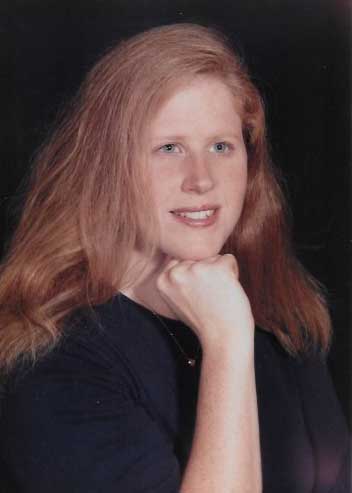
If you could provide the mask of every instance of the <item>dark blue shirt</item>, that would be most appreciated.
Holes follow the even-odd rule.
[[[196,368],[190,367],[174,339],[152,312],[120,293],[108,303],[95,308],[94,313],[82,313],[69,323],[59,344],[33,367],[16,371],[9,379],[0,422],[0,458],[3,470],[2,477],[12,484],[11,491],[22,493],[177,493],[190,450],[195,418],[201,359],[199,352]],[[263,493],[349,493],[348,431],[325,364],[317,358],[303,361],[292,358],[281,347],[273,335],[260,329],[255,330],[255,359],[263,474]],[[187,355],[194,356],[200,351],[198,341],[191,329],[179,321],[161,317]]]

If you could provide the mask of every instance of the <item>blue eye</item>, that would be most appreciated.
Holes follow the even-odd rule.
[[[224,153],[229,151],[231,147],[228,143],[224,142],[218,142],[216,143],[215,143],[213,148],[215,153]]]
[[[180,152],[179,151],[177,148],[176,144],[169,143],[164,145],[159,149],[163,152],[168,153]]]

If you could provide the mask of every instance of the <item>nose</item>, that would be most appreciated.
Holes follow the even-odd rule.
[[[215,183],[213,177],[209,171],[209,164],[204,156],[195,154],[190,156],[185,163],[186,170],[182,185],[182,190],[186,192],[191,192],[202,193],[206,192],[214,187]]]

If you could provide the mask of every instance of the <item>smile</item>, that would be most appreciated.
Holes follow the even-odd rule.
[[[179,222],[186,225],[194,227],[205,227],[213,225],[216,221],[219,213],[218,214],[219,209],[211,209],[207,210],[194,212],[175,212],[171,211],[175,219]]]
[[[193,212],[174,212],[174,214],[179,215],[183,217],[187,217],[193,219],[204,219],[214,214],[215,210],[216,209],[212,209],[212,210],[201,211]]]

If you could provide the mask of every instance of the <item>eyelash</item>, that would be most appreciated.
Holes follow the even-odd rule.
[[[171,153],[173,152],[170,152],[166,151],[166,147],[170,146],[174,146],[172,147],[175,148],[177,144],[169,143],[166,144],[160,147],[159,151],[160,149],[160,151],[165,150],[167,154],[168,153],[172,154]]]
[[[218,142],[213,145],[215,146],[222,145],[226,146],[226,150],[224,151],[219,151],[219,153],[226,153],[230,151],[231,150],[233,150],[233,146],[230,144],[224,141],[222,142]]]
[[[215,146],[220,145],[224,145],[226,146],[226,150],[224,151],[220,151],[217,153],[223,154],[228,152],[234,149],[234,146],[231,144],[227,142],[223,141],[219,142],[217,142],[213,145]],[[160,147],[159,150],[161,151],[165,150],[165,153],[170,154],[174,153],[170,150],[171,151],[166,151],[166,147],[171,146],[173,146],[173,149],[176,148],[177,144],[171,143],[167,143]]]

